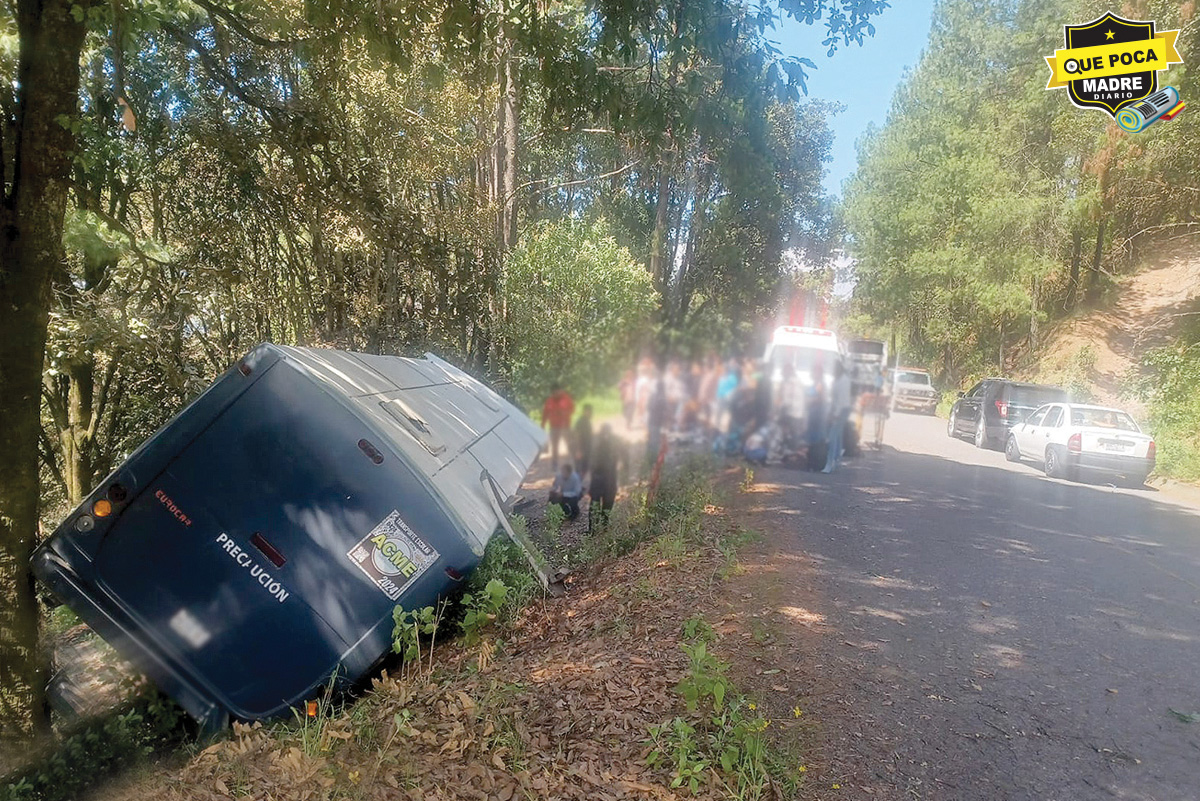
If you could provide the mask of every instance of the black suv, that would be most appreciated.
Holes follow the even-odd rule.
[[[1045,403],[1069,401],[1068,391],[1058,387],[1013,381],[1008,379],[990,378],[979,382],[969,391],[961,394],[951,410],[947,430],[949,436],[958,437],[964,434],[972,434],[977,448],[987,448],[1006,441],[1008,430],[1019,423],[1030,413]]]

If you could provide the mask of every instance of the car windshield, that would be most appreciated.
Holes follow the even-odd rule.
[[[853,356],[868,357],[882,357],[884,350],[884,343],[880,342],[863,340],[851,342],[847,347],[848,352]]]
[[[897,382],[901,383],[930,385],[930,378],[927,373],[907,371],[902,371],[897,374]]]
[[[1123,431],[1137,432],[1141,431],[1136,424],[1128,414],[1117,410],[1090,408],[1074,408],[1071,417],[1072,425],[1084,427],[1106,428]]]

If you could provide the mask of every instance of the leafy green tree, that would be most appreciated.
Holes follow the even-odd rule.
[[[583,394],[611,384],[649,328],[656,298],[648,273],[607,232],[604,225],[565,221],[543,224],[528,232],[507,261],[503,281],[505,312],[503,328],[508,347],[512,387],[518,400],[528,408],[534,408],[544,399],[553,384],[559,383],[574,393]]]
[[[898,89],[885,127],[868,135],[861,146],[859,167],[847,191],[846,218],[857,260],[855,296],[860,308],[880,322],[892,322],[905,352],[938,368],[951,379],[1004,365],[1006,350],[1022,339],[1035,340],[1038,325],[1046,318],[1046,283],[1058,281],[1063,265],[1062,239],[1072,195],[1080,192],[1062,177],[1072,171],[1060,149],[1049,147],[1056,113],[1032,87],[1037,80],[1044,86],[1034,33],[1049,24],[1044,13],[1020,17],[1014,7],[989,0],[949,0],[938,5],[930,44],[917,67]]]
[[[40,453],[46,526],[230,361],[260,341],[342,346],[395,354],[431,349],[498,377],[511,373],[527,396],[541,394],[549,372],[588,370],[569,379],[581,389],[628,353],[656,315],[676,343],[739,336],[770,300],[782,253],[821,226],[820,170],[828,140],[823,107],[798,103],[808,60],[782,57],[765,38],[784,15],[827,28],[829,48],[868,36],[881,0],[787,0],[752,8],[731,0],[641,2],[597,0],[555,4],[500,0],[468,5],[440,0],[355,0],[351,2],[176,0],[20,0],[0,11],[3,134],[0,138],[6,243],[0,263],[0,408],[5,420],[0,480],[0,711],[26,728],[44,724],[37,645],[37,610],[27,561],[37,537]],[[546,266],[527,254],[541,250],[567,256],[595,284],[585,291],[578,274],[545,274],[584,306],[559,309],[554,295],[542,299],[579,358],[567,363],[527,350],[543,319],[529,317],[512,271]]]

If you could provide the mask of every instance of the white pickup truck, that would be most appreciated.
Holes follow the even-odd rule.
[[[892,409],[904,409],[917,410],[930,415],[934,414],[939,402],[939,395],[933,387],[930,375],[927,371],[913,368],[896,368],[892,384]]]

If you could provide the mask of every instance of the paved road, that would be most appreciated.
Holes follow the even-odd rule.
[[[1167,710],[1200,711],[1200,511],[1154,490],[1130,490],[1047,479],[1032,465],[1009,465],[1000,452],[978,451],[968,442],[948,439],[943,420],[898,414],[890,421],[884,448],[853,461],[831,477],[775,467],[758,472],[761,480],[782,486],[770,504],[785,521],[786,545],[814,558],[829,631],[817,658],[844,675],[849,702],[868,719],[864,748],[877,759],[877,784],[895,797],[939,799],[1152,799],[1164,801],[1200,798],[1200,723],[1182,723]]]

